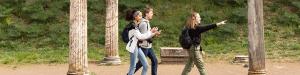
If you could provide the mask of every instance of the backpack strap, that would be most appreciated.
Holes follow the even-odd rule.
[[[131,39],[135,36],[131,36],[133,37],[130,37],[129,42],[130,43],[129,46],[131,46],[133,40]]]
[[[134,37],[133,35],[131,38],[130,36],[130,40]]]
[[[133,34],[129,39],[129,44],[130,42],[129,46],[131,46],[133,40],[131,39],[135,37],[134,36]],[[136,26],[135,28],[132,29],[137,30],[138,30]]]
[[[147,30],[149,30],[149,22],[147,22]]]

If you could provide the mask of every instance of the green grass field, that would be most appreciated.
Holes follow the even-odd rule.
[[[203,34],[202,39],[203,37],[202,45],[207,54],[209,60],[220,60],[229,61],[236,55],[246,55],[248,49],[247,30],[247,0],[119,0],[119,31],[121,32],[127,23],[124,19],[126,10],[133,9],[142,9],[148,4],[153,6],[155,15],[153,20],[151,22],[152,27],[159,27],[162,31],[161,37],[155,38],[154,45],[154,49],[157,55],[159,55],[159,47],[179,47],[178,38],[186,17],[192,9],[200,13],[203,20],[202,23],[206,24],[215,23],[224,20],[228,20],[228,24],[222,27],[215,29]],[[30,63],[34,64],[45,63],[66,63],[68,59],[68,34],[69,30],[68,25],[68,20],[69,0],[63,0],[57,1],[49,0],[0,0],[0,27],[0,63],[5,64],[23,64]],[[300,1],[296,0],[264,0],[265,42],[265,49],[267,58],[276,60],[279,59],[290,59],[294,61],[300,61]],[[105,2],[102,0],[88,0],[88,35],[89,41],[88,56],[90,60],[100,60],[104,58],[105,10]],[[125,45],[119,36],[119,54],[124,62],[128,61],[129,54],[124,48]]]

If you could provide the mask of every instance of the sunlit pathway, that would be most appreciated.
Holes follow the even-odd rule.
[[[21,65],[17,66],[7,65],[1,65],[0,68],[0,74],[3,75],[66,75],[66,73],[68,69],[68,65],[66,64],[55,64],[57,65],[50,64],[52,65],[46,64],[35,64],[31,65]],[[243,65],[237,65],[226,63],[206,63],[206,68],[208,75],[247,75],[247,71],[248,69],[243,67]],[[267,66],[267,74],[270,75],[300,75],[300,63],[267,63],[266,68]],[[129,64],[125,64],[118,66],[99,66],[96,64],[89,64],[89,68],[90,72],[91,75],[95,74],[98,75],[126,75],[128,68]],[[184,66],[183,64],[172,65],[160,64],[158,68],[158,74],[161,75],[180,75]],[[191,75],[199,75],[195,66],[190,74]],[[150,75],[150,70],[149,68],[148,75]],[[136,74],[136,75],[140,75],[140,72]]]

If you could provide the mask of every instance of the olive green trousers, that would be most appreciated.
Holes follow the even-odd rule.
[[[185,65],[185,67],[182,73],[182,75],[186,75],[190,72],[194,65],[195,64],[198,69],[198,70],[200,73],[200,75],[206,75],[204,65],[204,63],[200,50],[197,48],[201,46],[193,46],[188,50],[187,50],[189,55],[188,60]]]

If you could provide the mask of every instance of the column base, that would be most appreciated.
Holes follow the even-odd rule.
[[[266,75],[266,70],[257,70],[253,71],[249,71],[248,74],[249,75]]]
[[[120,65],[121,63],[120,57],[118,56],[108,56],[110,57],[105,57],[100,63],[100,65]]]
[[[89,75],[89,72],[68,72],[67,75]]]

